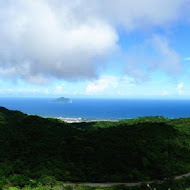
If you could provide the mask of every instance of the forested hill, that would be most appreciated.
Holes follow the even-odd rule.
[[[24,185],[33,179],[40,179],[45,176],[49,176],[61,181],[98,182],[118,182],[139,181],[153,179],[161,179],[190,171],[190,118],[169,120],[161,117],[149,117],[126,120],[114,123],[110,122],[83,123],[75,124],[67,124],[59,120],[53,119],[47,119],[36,116],[29,116],[17,111],[10,111],[0,106],[0,180],[8,179],[14,183],[15,180]]]

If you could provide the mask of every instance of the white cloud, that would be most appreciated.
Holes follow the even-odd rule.
[[[187,0],[162,0],[158,1],[148,0],[98,0],[94,1],[84,0],[74,0],[70,1],[64,0],[26,0],[7,0],[0,2],[0,68],[6,76],[20,77],[30,82],[37,83],[43,83],[52,77],[61,78],[68,80],[72,80],[84,78],[95,78],[97,75],[97,70],[101,65],[103,58],[117,48],[117,44],[119,36],[117,29],[118,26],[125,27],[126,30],[133,30],[137,28],[156,26],[163,26],[166,24],[171,23],[180,18],[183,12],[181,10]],[[167,47],[161,47],[160,51],[167,56],[171,55],[177,58],[174,51],[168,51]],[[134,71],[139,74],[138,70]]]
[[[63,83],[61,84],[56,86],[54,92],[53,93],[59,94],[63,94],[65,89],[64,90],[64,85],[66,84]]]
[[[110,76],[105,76],[103,77],[102,77],[99,79],[93,82],[89,83],[86,89],[86,93],[89,94],[98,94],[105,91],[108,87],[114,88],[117,87],[118,84],[117,81],[116,77]]]
[[[93,18],[79,22],[77,16],[70,6],[66,4],[61,5],[61,11],[57,11],[58,7],[51,5],[50,1],[40,0],[29,0],[27,1],[21,0],[14,2],[10,0],[6,5],[0,8],[0,45],[0,67],[10,75],[17,75],[31,82],[37,82],[30,78],[41,77],[49,78],[51,76],[70,80],[74,79],[95,77],[96,75],[97,60],[102,58],[111,51],[115,49],[118,38],[117,34],[114,28],[107,23],[99,19]]]
[[[129,86],[134,84],[135,82],[136,81],[132,78],[126,76],[120,77],[105,75],[107,76],[103,76],[97,80],[91,82],[87,85],[86,92],[87,95],[100,94],[105,92],[106,90],[110,89],[112,90],[118,87],[119,86]]]
[[[177,91],[179,95],[183,94],[183,91],[184,83],[182,82],[178,84],[177,87]]]
[[[184,85],[182,81],[181,84],[180,82],[177,86],[178,89],[182,89]]]

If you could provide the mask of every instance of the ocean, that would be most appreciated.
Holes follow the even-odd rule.
[[[8,109],[21,111],[27,114],[33,115],[37,115],[45,117],[54,117],[62,119],[68,122],[94,121],[101,120],[114,120],[112,121],[123,119],[133,118],[147,116],[163,116],[169,118],[190,117],[190,100],[158,100],[136,99],[72,99],[73,104],[56,103],[52,103],[53,98],[0,98],[0,106],[6,107]]]

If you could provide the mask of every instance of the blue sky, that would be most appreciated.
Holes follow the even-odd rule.
[[[19,0],[17,1],[11,0],[0,1],[0,97],[57,97],[62,96],[74,98],[78,97],[83,98],[150,98],[173,99],[189,99],[190,95],[190,36],[190,0],[162,0],[158,1],[148,0],[97,0],[93,1],[85,0],[74,0],[70,1],[62,0]]]

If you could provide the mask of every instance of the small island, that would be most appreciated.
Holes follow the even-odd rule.
[[[72,103],[72,100],[69,98],[61,97],[57,99],[52,101],[54,103],[68,103],[66,104]]]

